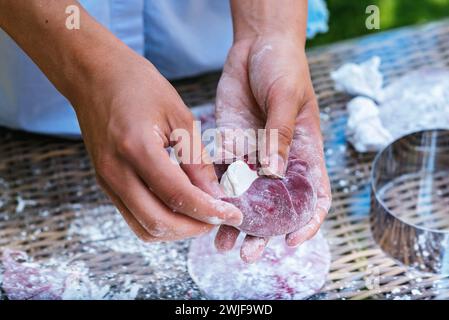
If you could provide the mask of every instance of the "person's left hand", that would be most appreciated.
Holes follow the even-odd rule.
[[[229,53],[217,90],[216,111],[217,128],[222,129],[277,129],[279,138],[278,149],[267,156],[268,165],[271,172],[283,176],[289,155],[306,161],[309,166],[313,184],[317,192],[318,198],[315,216],[307,225],[292,233],[286,235],[286,243],[290,246],[297,246],[315,235],[328,212],[331,202],[331,192],[324,159],[322,138],[320,130],[319,111],[311,81],[304,46],[299,39],[277,35],[276,37],[257,37],[243,39],[235,42]],[[248,263],[256,261],[262,254],[269,239],[246,235],[241,248],[241,258]],[[219,251],[226,251],[232,249],[240,232],[236,228],[222,225],[217,233],[215,244]],[[225,140],[224,145],[233,145]]]

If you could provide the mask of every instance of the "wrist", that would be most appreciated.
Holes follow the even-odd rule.
[[[98,90],[102,90],[108,81],[113,81],[117,72],[115,70],[120,67],[120,64],[125,62],[124,57],[132,50],[111,35],[105,34],[104,36],[94,37],[86,37],[77,45],[66,48],[66,52],[61,59],[62,63],[58,71],[61,76],[53,76],[55,85],[67,99],[71,102],[74,107],[85,105],[92,95],[98,94]]]
[[[267,0],[251,0],[245,1],[231,0],[231,5],[233,18],[234,36],[234,42],[238,42],[247,39],[254,39],[259,37],[268,38],[266,37],[289,38],[305,43],[306,37],[307,9],[307,0],[279,0],[275,2]]]
[[[97,44],[95,48],[91,50],[75,50],[72,56],[74,56],[73,63],[69,68],[75,72],[76,76],[67,80],[64,94],[72,104],[76,112],[86,114],[91,112],[93,108],[109,107],[116,100],[128,100],[131,93],[137,90],[138,86],[150,81],[152,85],[157,86],[161,81],[161,75],[153,65],[146,59],[131,49],[125,44],[113,36],[107,41],[103,38],[104,43]]]

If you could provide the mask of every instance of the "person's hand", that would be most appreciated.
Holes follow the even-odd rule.
[[[157,71],[148,61],[128,49],[112,49],[109,57],[103,57],[102,63],[96,64],[100,68],[93,73],[89,83],[77,93],[72,95],[75,107],[85,143],[93,162],[99,183],[112,200],[134,232],[144,241],[171,241],[199,235],[208,231],[216,224],[226,224],[238,226],[242,219],[241,212],[233,206],[216,199],[223,195],[217,180],[212,164],[177,164],[170,160],[166,147],[173,146],[169,135],[176,129],[186,129],[194,138],[193,125],[194,118],[173,87]]]
[[[292,37],[278,35],[277,37],[260,37],[246,38],[236,42],[231,49],[218,86],[216,108],[217,127],[221,129],[277,129],[279,137],[278,150],[270,150],[267,159],[270,171],[282,176],[286,168],[289,155],[308,162],[313,184],[316,189],[318,197],[316,212],[309,224],[294,232],[286,235],[286,243],[290,246],[297,246],[315,235],[329,210],[331,202],[331,195],[329,181],[325,165],[319,119],[319,111],[312,85],[303,43]],[[269,239],[246,235],[241,250],[241,258],[247,262],[254,262],[260,257]],[[225,251],[232,249],[239,234],[238,229],[228,226],[221,226],[216,236],[215,243],[218,250]],[[231,141],[224,141],[224,146],[233,145]]]
[[[55,86],[72,104],[75,108],[85,143],[94,165],[99,183],[117,206],[128,223],[138,236],[146,241],[183,239],[201,234],[211,229],[213,224],[239,225],[242,219],[241,212],[234,206],[216,199],[223,195],[212,166],[201,159],[193,159],[192,163],[179,166],[171,161],[165,148],[173,145],[169,138],[174,129],[185,129],[194,141],[193,117],[174,89],[147,60],[137,54],[88,14],[76,0],[60,0],[56,1],[28,0],[24,1],[0,1],[0,28],[7,32],[38,66]],[[71,5],[79,9],[82,22],[80,29],[72,30],[65,27],[67,16],[62,14]]]

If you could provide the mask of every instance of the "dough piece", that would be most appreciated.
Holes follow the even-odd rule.
[[[243,221],[239,228],[242,231],[253,236],[267,237],[286,234],[297,230],[307,224],[314,214],[317,199],[316,192],[309,181],[307,171],[307,166],[303,161],[296,159],[290,159],[285,178],[279,179],[270,178],[265,176],[259,176],[242,195],[234,197],[226,197],[221,199],[225,201],[231,203],[240,209],[243,214]]]
[[[2,256],[2,260],[5,271],[3,275],[3,288],[9,300],[61,300],[64,291],[66,276],[49,269],[40,269],[38,265],[28,261],[28,256],[23,252],[5,249]]]
[[[49,261],[45,263],[34,262],[29,258],[25,252],[7,249],[5,248],[1,257],[0,263],[3,267],[4,271],[3,275],[0,274],[0,278],[2,278],[2,288],[8,299],[13,300],[86,300],[109,299],[123,298],[124,299],[133,299],[135,296],[123,294],[123,296],[110,294],[110,285],[98,286],[88,278],[89,270],[81,264],[77,263],[72,264],[66,261]]]
[[[331,73],[336,89],[354,95],[359,96],[349,102],[347,106],[349,117],[347,125],[347,137],[358,152],[368,152],[379,151],[393,141],[403,136],[416,131],[435,129],[449,129],[449,70],[445,68],[423,68],[415,71],[411,71],[383,87],[383,76],[379,69],[380,63],[380,58],[376,56],[360,64],[349,63],[344,65],[337,70]]]
[[[319,292],[325,282],[329,270],[331,257],[327,242],[320,232],[315,237],[296,248],[286,247],[284,237],[276,237],[271,239],[261,259],[253,264],[247,264],[242,261],[239,255],[240,244],[244,237],[240,237],[234,249],[224,254],[216,252],[213,242],[215,232],[211,233],[192,241],[188,256],[188,269],[192,278],[206,296],[211,299],[257,299],[277,300],[286,299],[303,299]]]
[[[373,100],[363,97],[356,97],[347,104],[347,108],[349,116],[347,126],[347,135],[348,139],[359,152],[377,151],[388,145],[394,139],[381,122],[379,109]]]
[[[343,91],[353,95],[359,95],[371,98],[376,101],[383,101],[383,76],[379,69],[381,60],[378,56],[375,56],[370,59],[360,64],[350,63],[345,64],[335,71],[331,72],[331,77],[335,82],[335,89],[338,91]]]
[[[238,196],[229,196],[222,199],[233,204],[243,212],[243,222],[239,228],[242,231],[251,235],[266,237],[285,234],[297,230],[308,223],[315,212],[317,197],[316,192],[311,183],[307,164],[301,160],[290,157],[285,178],[281,179],[276,179],[260,176],[251,184],[246,179],[245,187],[239,187],[239,193],[250,184],[248,190]],[[193,112],[201,121],[203,130],[215,127],[214,109],[210,106],[197,109]],[[215,164],[215,170],[219,180],[230,166],[226,164]],[[257,170],[253,165],[249,165],[251,170]],[[239,172],[244,161],[240,161],[239,168]],[[234,171],[234,181],[236,180],[235,175],[240,173]],[[227,176],[225,181],[231,182]]]

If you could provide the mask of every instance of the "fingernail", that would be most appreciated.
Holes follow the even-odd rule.
[[[270,156],[270,162],[269,167],[270,165],[270,170],[273,170],[273,173],[281,177],[283,177],[285,174],[285,163],[283,158],[278,154],[272,154],[274,155]]]
[[[245,263],[250,264],[256,262],[261,256],[266,245],[267,241],[267,239],[254,237],[255,238],[247,238],[246,242],[244,244],[241,249],[240,255],[242,259]]]
[[[238,208],[231,204],[227,202],[221,200],[217,200],[215,204],[215,209],[219,212],[223,213],[225,217],[221,224],[223,224],[236,227],[240,226],[243,220],[243,214]]]
[[[241,225],[243,220],[243,215],[241,211],[239,209],[232,205],[228,205],[233,208],[231,210],[230,208],[230,213],[227,217],[226,220],[226,224],[232,226],[237,227]]]
[[[295,248],[299,247],[299,246],[305,242],[305,239],[301,239],[297,240],[299,239],[291,240],[290,239],[286,241],[288,247]]]
[[[286,239],[286,242],[289,247],[295,248],[301,245],[308,240],[308,236],[310,228],[311,227],[306,226],[304,227],[303,227],[302,231],[297,230],[299,231],[293,232],[294,233],[289,236],[289,234]]]
[[[235,244],[240,232],[236,229],[232,227],[224,225],[222,225],[218,230],[214,241],[215,245],[216,248],[219,253],[223,253],[232,250]]]
[[[243,216],[239,209],[238,212],[239,213],[233,213],[230,217],[226,219],[226,224],[232,226],[237,227],[241,225],[243,220]]]
[[[221,204],[224,208],[218,210],[225,210],[228,212],[225,219],[224,224],[237,227],[241,225],[243,218],[243,216],[241,212],[238,208],[231,204],[220,200]],[[221,186],[218,182],[214,182],[212,185],[212,189],[213,195],[214,197],[219,199],[225,197],[226,197],[226,195]],[[217,208],[220,208],[218,204]]]
[[[285,162],[283,158],[278,154],[277,153],[271,155],[268,160],[268,165],[267,167],[263,169],[264,174],[267,175],[276,177],[280,178],[284,177],[285,173]]]
[[[233,249],[234,243],[230,241],[227,241],[227,239],[215,239],[215,247],[218,253],[223,253],[227,252]]]

